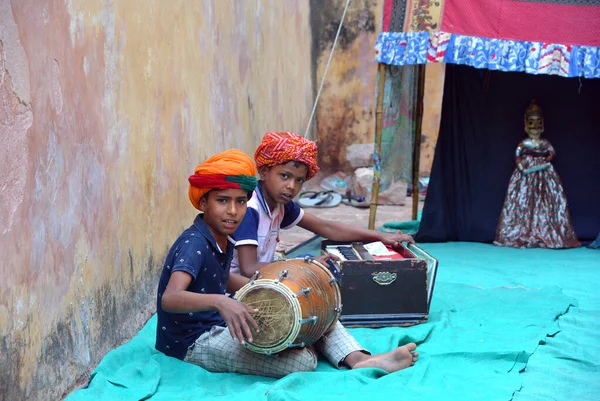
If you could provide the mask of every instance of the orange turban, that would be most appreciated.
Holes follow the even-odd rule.
[[[307,180],[313,178],[319,170],[317,163],[317,147],[316,143],[294,133],[288,132],[267,132],[257,149],[254,156],[256,164],[259,169],[264,166],[270,167],[275,165],[284,164],[290,161],[296,161],[305,164],[308,168]]]
[[[250,193],[256,188],[256,168],[251,158],[240,150],[235,149],[231,149],[224,152],[216,154],[195,168],[194,174],[189,177],[190,186],[188,192],[190,201],[196,209],[200,210],[199,204],[202,197],[208,192],[213,189],[242,188]]]

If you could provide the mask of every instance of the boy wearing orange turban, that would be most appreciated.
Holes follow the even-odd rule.
[[[228,239],[238,226],[245,215],[247,201],[256,185],[256,169],[251,158],[239,150],[228,150],[212,157],[196,167],[194,174],[189,177],[189,198],[193,206],[202,212],[195,219],[193,224],[180,235],[171,248],[164,264],[158,287],[157,306],[158,324],[157,328],[156,349],[170,356],[184,360],[197,340],[217,328],[228,326],[230,336],[241,339],[250,335],[249,325],[257,326],[251,315],[253,311],[245,305],[227,297],[226,292],[234,292],[248,282],[247,278],[234,274],[229,274],[229,267],[233,253],[233,246]]]

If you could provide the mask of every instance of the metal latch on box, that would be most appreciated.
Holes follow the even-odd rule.
[[[388,285],[392,283],[396,280],[397,276],[397,274],[395,273],[391,273],[387,271],[382,271],[384,272],[376,272],[372,273],[373,279],[376,283],[382,286],[384,286]]]

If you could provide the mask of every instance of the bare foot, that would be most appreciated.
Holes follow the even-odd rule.
[[[367,368],[369,367],[382,369],[390,373],[392,373],[411,366],[418,360],[418,353],[414,352],[416,349],[416,343],[408,343],[389,352],[372,356],[358,363],[353,366],[354,369],[361,368]]]

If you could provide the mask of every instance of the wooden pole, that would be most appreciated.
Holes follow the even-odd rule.
[[[383,115],[383,110],[384,92],[386,76],[386,64],[382,63],[378,63],[378,74],[379,78],[376,105],[375,145],[374,154],[374,175],[371,194],[370,210],[368,228],[373,230],[375,227],[376,213],[377,208],[379,191],[381,161],[381,147],[382,137]]]
[[[424,108],[423,104],[425,80],[425,65],[421,63],[418,67],[417,96],[417,100],[414,144],[413,153],[412,202],[412,220],[416,220],[418,215],[419,189],[420,152],[422,132],[423,108]]]

